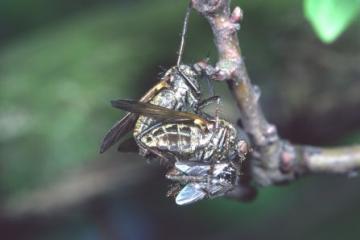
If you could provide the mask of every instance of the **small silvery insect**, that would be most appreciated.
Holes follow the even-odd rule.
[[[175,163],[175,165],[166,175],[167,178],[176,182],[179,183],[169,190],[168,196],[170,195],[174,195],[176,204],[181,205],[185,205],[193,203],[206,198],[212,198],[224,196],[229,191],[233,189],[239,176],[236,170],[230,162],[224,162],[209,164],[210,163],[187,162],[179,162],[181,161]]]

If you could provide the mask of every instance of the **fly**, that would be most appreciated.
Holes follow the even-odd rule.
[[[235,169],[230,163],[216,163],[212,164],[189,162],[176,162],[174,166],[166,175],[167,178],[177,182],[168,192],[168,196],[174,196],[176,204],[181,205],[185,205],[193,203],[206,198],[214,198],[222,196],[234,188],[239,177]]]
[[[199,112],[201,111],[201,107],[219,98],[217,97],[212,97],[201,102],[201,94],[198,80],[202,73],[201,69],[196,67],[196,64],[192,66],[181,64],[181,58],[183,54],[185,38],[191,8],[191,2],[186,13],[181,38],[181,42],[178,54],[177,65],[169,69],[157,84],[152,87],[138,102],[148,103],[179,111],[190,111]],[[155,124],[157,121],[148,117],[140,115],[136,113],[130,112],[112,126],[112,127],[106,134],[102,142],[100,149],[100,153],[104,152],[117,142],[128,133],[132,130],[135,138],[145,130]],[[140,154],[144,156],[149,153],[144,149],[140,148]]]
[[[139,134],[135,138],[136,143],[142,148],[152,153],[158,157],[168,162],[187,161],[201,162],[205,163],[228,162],[239,161],[244,160],[247,153],[244,149],[245,140],[241,139],[236,128],[230,123],[222,119],[216,118],[209,119],[193,113],[176,111],[149,103],[143,103],[130,100],[118,100],[112,102],[113,106],[120,109],[145,116],[160,121]]]

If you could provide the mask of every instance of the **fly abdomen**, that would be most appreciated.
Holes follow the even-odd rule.
[[[141,137],[140,141],[145,145],[152,148],[156,148],[163,151],[169,151],[176,154],[177,153],[181,155],[189,154],[195,151],[196,146],[199,146],[199,129],[193,125],[193,127],[183,124],[164,124],[166,125],[161,125],[155,128],[151,131]]]

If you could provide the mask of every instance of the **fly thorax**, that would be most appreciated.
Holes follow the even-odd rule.
[[[189,96],[188,96],[191,91],[190,87],[189,87],[182,77],[178,76],[174,76],[173,79],[173,83],[172,81],[171,86],[173,90],[175,99],[177,100],[178,104],[187,105],[188,101],[189,103],[192,103],[194,100],[189,101]]]
[[[190,90],[184,85],[182,85],[174,87],[174,96],[176,99],[179,106],[180,104],[182,105],[178,107],[183,107],[185,105],[186,101],[187,92]]]
[[[180,65],[179,68],[175,67],[174,70],[177,74],[174,74],[174,88],[176,88],[184,94],[185,100],[190,108],[194,108],[198,104],[200,97],[200,87],[199,82],[198,80],[200,76],[199,75],[193,68],[187,65]]]

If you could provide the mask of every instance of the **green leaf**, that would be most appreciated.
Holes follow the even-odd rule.
[[[355,18],[360,9],[360,0],[304,0],[304,12],[305,16],[312,25],[319,38],[326,43],[331,43],[337,39],[346,29]]]

